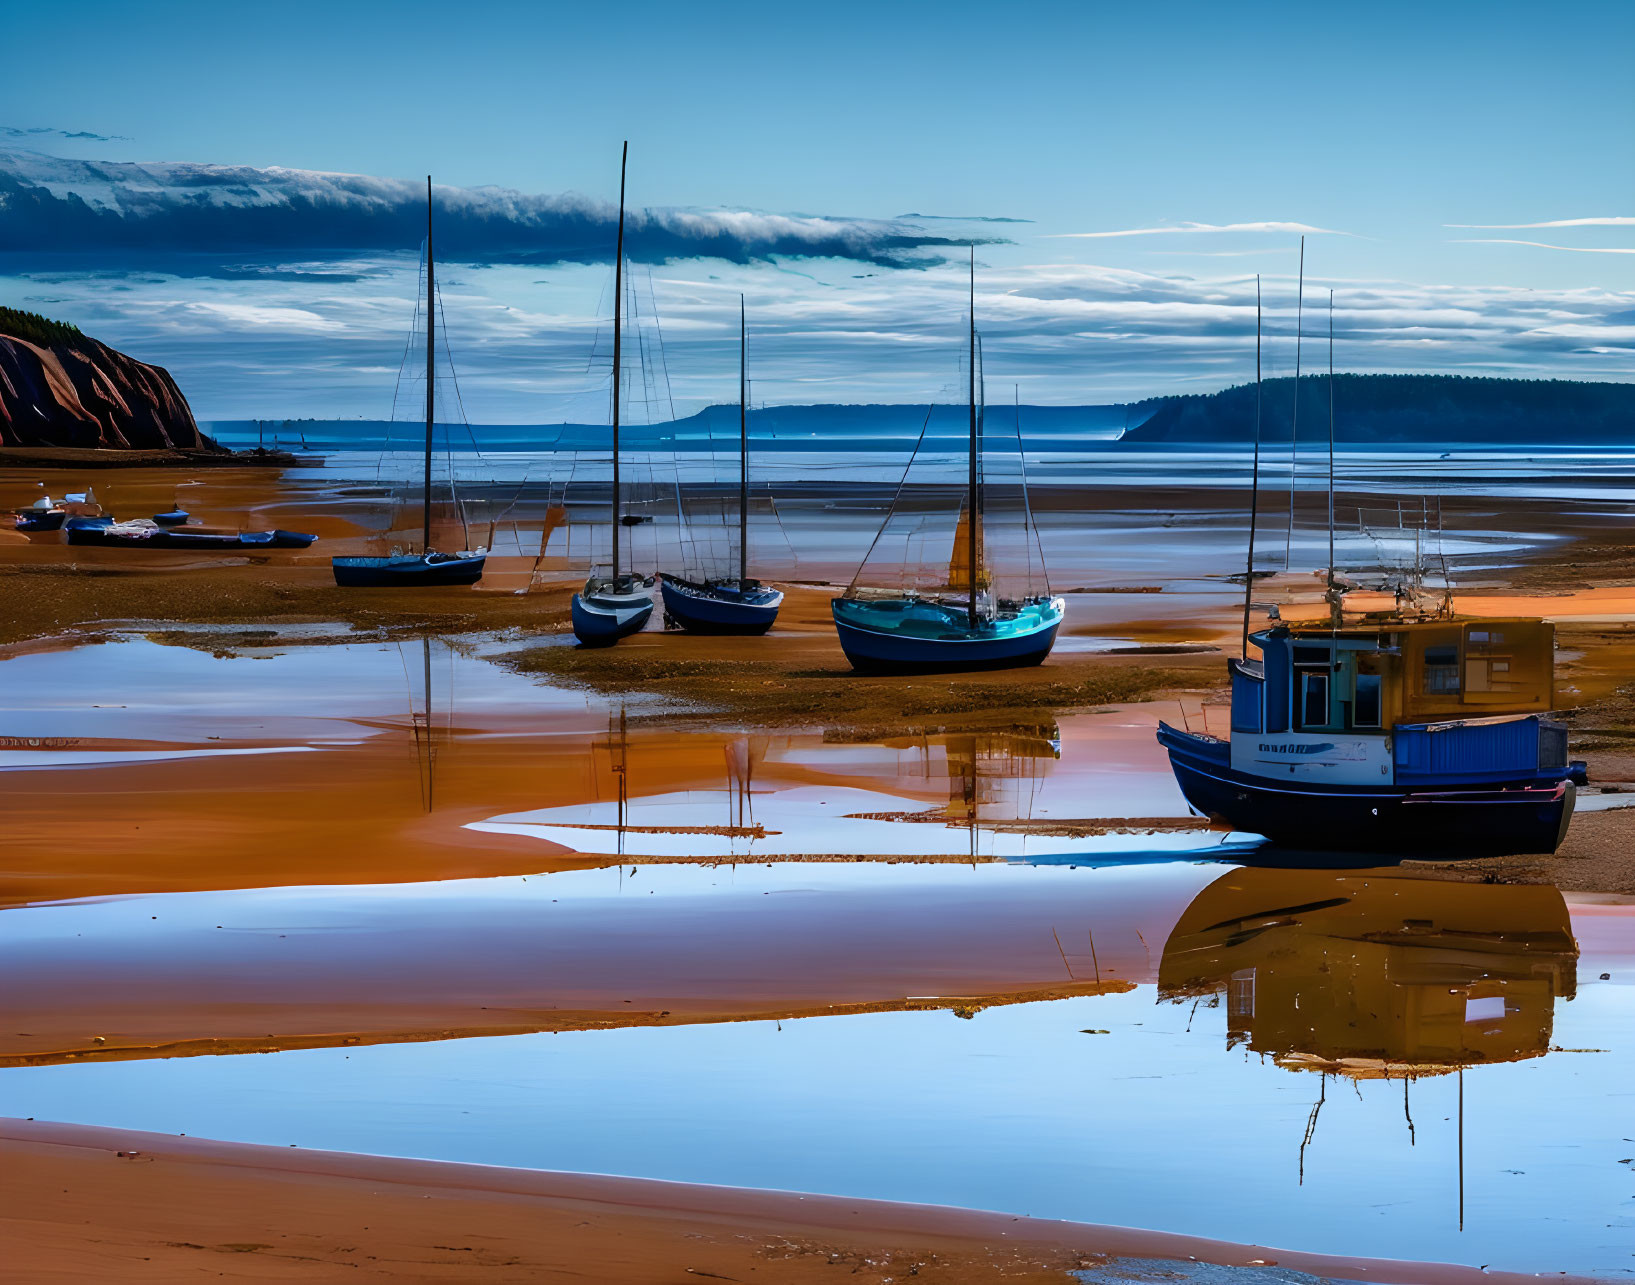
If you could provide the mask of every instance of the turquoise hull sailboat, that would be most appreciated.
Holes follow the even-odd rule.
[[[1029,593],[1018,599],[996,598],[986,566],[983,528],[982,421],[978,396],[979,349],[974,321],[974,248],[971,271],[971,322],[969,334],[969,422],[967,488],[944,592],[888,594],[852,586],[844,596],[832,600],[832,615],[843,652],[856,671],[906,673],[955,672],[1039,665],[1050,653],[1065,614],[1065,602],[1059,597]],[[1029,539],[1034,534],[1029,514]]]

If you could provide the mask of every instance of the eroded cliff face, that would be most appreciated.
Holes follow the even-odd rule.
[[[38,344],[0,332],[0,446],[86,447],[90,448],[220,450],[214,441],[201,433],[187,402],[168,372],[130,357],[86,336],[69,342]]]

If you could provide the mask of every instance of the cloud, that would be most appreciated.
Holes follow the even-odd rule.
[[[90,131],[70,131],[48,127],[34,127],[22,128],[0,124],[0,137],[7,137],[19,139],[38,139],[48,137],[99,142],[132,141],[128,136],[114,135],[105,135]]]
[[[821,281],[755,264],[677,263],[666,269],[634,274],[642,302],[626,348],[635,388],[654,381],[648,403],[667,406],[666,383],[681,414],[737,397],[738,292],[748,297],[750,373],[758,403],[961,400],[967,279],[962,265],[858,279],[845,266],[810,264]],[[140,277],[116,293],[103,278],[24,277],[14,295],[51,293],[54,313],[134,355],[169,367],[203,418],[387,416],[407,333],[416,305],[416,267],[403,257],[371,256],[334,263],[354,280]],[[1064,404],[1131,401],[1166,392],[1207,391],[1253,378],[1255,277],[1225,260],[1204,269],[1148,270],[1071,263],[989,267],[978,272],[976,303],[990,393],[997,401],[1019,382],[1023,401]],[[1335,364],[1347,371],[1448,371],[1540,377],[1627,379],[1635,356],[1635,291],[1602,288],[1529,288],[1307,277],[1307,362],[1313,342],[1327,349],[1326,291],[1335,289]],[[481,272],[455,271],[444,281],[443,328],[472,422],[604,422],[611,338],[605,265],[561,266],[542,284],[535,268],[501,265]],[[1296,308],[1293,263],[1284,258],[1278,275],[1263,274],[1266,371],[1270,376],[1292,373]]]
[[[1569,246],[1526,240],[1493,238],[1473,239],[1455,239],[1450,243],[1459,244],[1490,244],[1513,245],[1572,252],[1610,254],[1635,254],[1635,247],[1603,247]]]
[[[1295,234],[1352,236],[1356,234],[1317,227],[1297,222],[1277,221],[1259,221],[1234,223],[1221,225],[1193,222],[1186,222],[1165,226],[1079,233],[1053,234],[1045,239],[1094,239],[1189,233],[1265,233],[1270,232]]]
[[[0,151],[0,242],[15,251],[129,262],[137,255],[153,256],[161,268],[214,276],[224,258],[235,263],[260,256],[332,259],[413,249],[424,235],[425,187],[416,181],[291,169],[175,163],[133,163],[67,159],[30,152]],[[972,238],[936,235],[901,220],[785,215],[729,210],[637,209],[627,212],[626,247],[633,259],[654,263],[706,257],[739,264],[785,258],[840,259],[887,267],[922,267],[939,261],[942,252],[964,248]],[[577,195],[531,195],[496,187],[434,189],[440,257],[472,265],[606,263],[613,257],[617,211],[609,202]]]
[[[1635,226],[1635,217],[1617,216],[1606,216],[1556,220],[1540,222],[1490,225],[1464,224],[1443,224],[1445,228],[1475,230],[1516,230],[1595,226]]]

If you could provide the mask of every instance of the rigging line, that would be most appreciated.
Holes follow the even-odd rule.
[[[1335,572],[1335,527],[1334,520],[1335,498],[1335,436],[1333,347],[1334,343],[1333,314],[1333,289],[1329,293],[1329,321],[1328,349],[1329,363],[1328,382],[1329,406],[1327,514],[1328,520],[1328,564],[1327,577],[1331,607],[1331,625],[1336,632],[1340,624],[1340,604],[1338,599]],[[1338,652],[1331,647],[1331,670]]]
[[[929,422],[935,408],[935,403],[929,403],[916,443],[905,465],[884,519],[880,525],[851,583],[852,588],[856,587],[857,582],[889,524],[891,516],[895,513],[899,501],[908,475],[924,441]]]
[[[668,373],[666,353],[662,333],[662,327],[657,307],[653,284],[651,266],[648,266],[647,273],[651,309],[658,342],[660,360],[670,417],[673,422],[676,418],[670,381]]]
[[[1241,658],[1246,662],[1254,580],[1254,558],[1258,519],[1259,474],[1262,427],[1262,308],[1260,275],[1256,274],[1257,306],[1256,325],[1256,398],[1249,534],[1246,563]]]
[[[1300,262],[1297,295],[1297,335],[1296,362],[1294,380],[1294,402],[1291,429],[1289,504],[1285,557],[1285,571],[1290,570],[1292,551],[1292,534],[1294,527],[1297,462],[1297,445],[1301,360],[1301,347],[1303,335],[1303,281],[1304,235],[1300,242]]]
[[[1027,589],[1031,594],[1033,583],[1033,556],[1034,546],[1032,516],[1028,493],[1025,454],[1023,450],[1019,398],[1019,383],[1013,383],[1014,423],[1018,457],[1021,464],[1021,487],[1024,515],[1024,550],[1027,568]],[[1042,545],[1040,551],[1042,562]]]

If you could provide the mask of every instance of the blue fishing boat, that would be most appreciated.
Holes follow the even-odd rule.
[[[941,592],[888,592],[862,587],[856,580],[844,596],[832,599],[832,615],[842,649],[854,670],[875,673],[956,672],[1029,666],[1041,663],[1051,651],[1064,616],[1065,600],[1047,593],[1005,598],[996,595],[985,557],[982,461],[983,412],[979,396],[980,351],[974,316],[974,247],[970,280],[968,459],[965,494],[955,535],[947,582]],[[1037,540],[1030,513],[1026,511],[1027,538]],[[1018,406],[1018,457],[1021,452]]]
[[[1361,628],[1275,628],[1250,636],[1262,658],[1230,661],[1232,688],[1231,738],[1225,740],[1161,724],[1158,733],[1184,797],[1196,811],[1285,846],[1323,850],[1443,853],[1550,853],[1564,839],[1585,765],[1568,761],[1566,727],[1547,716],[1553,699],[1554,626],[1536,619],[1515,619],[1391,621]]]
[[[47,532],[60,530],[68,516],[65,510],[53,504],[47,496],[33,505],[17,513],[15,527],[20,532]]]
[[[625,179],[628,145],[626,141],[622,154],[620,195],[615,264],[612,388],[612,509],[611,516],[612,570],[609,576],[592,575],[571,603],[572,630],[581,644],[588,647],[607,646],[645,627],[655,607],[650,592],[654,580],[621,572],[620,531],[626,524],[621,517],[620,430],[622,359],[623,246],[625,215]]]
[[[431,179],[427,178],[426,263],[426,379],[422,493],[422,552],[373,556],[339,556],[332,558],[332,573],[337,586],[362,588],[470,586],[483,576],[486,559],[485,552],[444,553],[433,550],[431,527],[432,458],[434,442],[436,370],[435,363],[436,302]]]
[[[1445,588],[1441,607],[1421,611],[1422,583],[1398,587],[1396,607],[1373,614],[1350,613],[1334,570],[1333,415],[1331,398],[1329,438],[1329,515],[1328,620],[1250,632],[1259,474],[1258,412],[1241,655],[1230,661],[1231,735],[1226,739],[1160,724],[1157,732],[1187,803],[1198,812],[1292,849],[1440,854],[1553,853],[1565,837],[1585,764],[1568,761],[1566,728],[1548,717],[1554,701],[1554,626],[1536,618],[1460,619]]]
[[[748,454],[747,331],[742,294],[740,298],[740,402],[739,555],[738,576],[734,579],[695,579],[666,571],[660,581],[667,626],[672,623],[689,632],[720,635],[763,635],[774,623],[785,594],[748,577]]]

